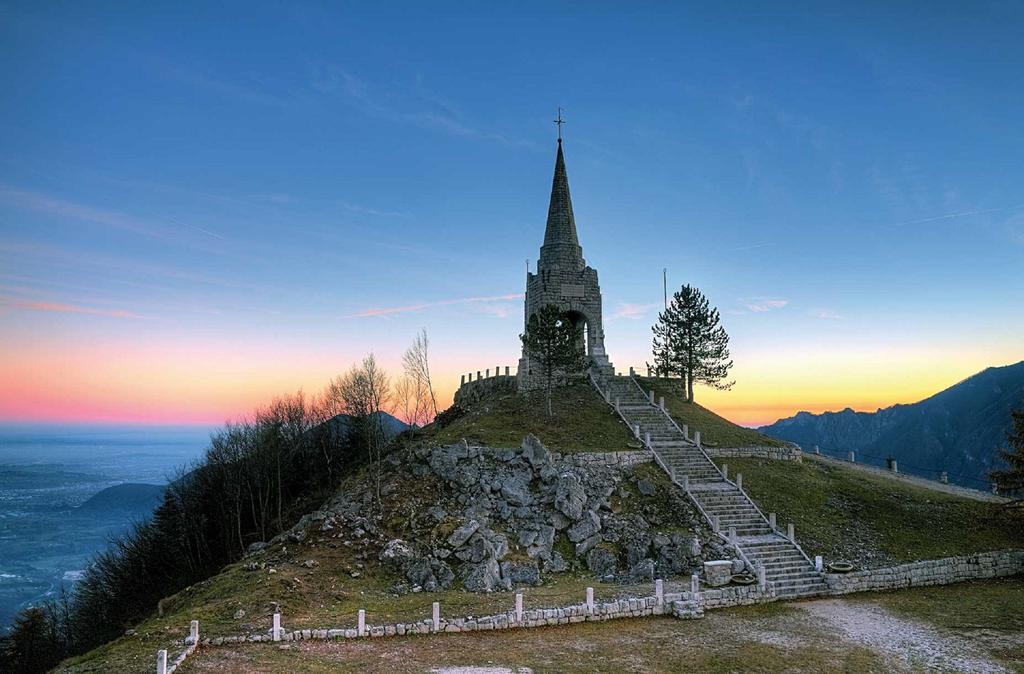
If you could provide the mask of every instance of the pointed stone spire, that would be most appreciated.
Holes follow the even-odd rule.
[[[561,140],[559,139],[544,241],[540,253],[540,263],[541,267],[556,266],[567,266],[581,269],[584,265],[581,248],[579,244],[572,206]]]

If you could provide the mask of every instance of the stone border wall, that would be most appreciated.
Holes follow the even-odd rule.
[[[764,446],[752,446],[733,448],[703,446],[708,455],[714,458],[764,458],[774,460],[785,460],[797,462],[802,462],[802,452],[799,447],[792,445],[781,447],[762,445]]]
[[[598,465],[628,467],[654,461],[653,454],[645,450],[635,450],[633,451],[601,452],[582,452],[567,454],[552,453],[553,460],[581,467],[586,467]]]
[[[855,592],[950,584],[967,580],[981,579],[1008,576],[1024,573],[1024,550],[1004,550],[909,563],[876,569],[857,571],[845,574],[827,573],[825,579],[831,595],[840,595]]]

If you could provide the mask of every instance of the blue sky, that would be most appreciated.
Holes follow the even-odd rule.
[[[721,10],[662,3],[521,3],[502,9],[488,3],[305,4],[153,3],[4,3],[0,15],[0,257],[0,418],[206,421],[242,411],[275,392],[315,388],[369,349],[393,365],[418,328],[427,327],[448,390],[463,372],[517,361],[525,259],[535,260],[543,232],[554,154],[554,108],[565,108],[565,150],[584,256],[601,274],[609,355],[620,369],[645,362],[665,266],[671,284],[694,283],[719,306],[733,341],[737,386],[731,393],[705,393],[712,406],[748,424],[793,411],[909,402],[984,367],[1024,359],[1024,81],[1024,4],[992,3],[735,4]]]

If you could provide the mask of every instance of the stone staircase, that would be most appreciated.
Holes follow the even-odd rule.
[[[782,598],[807,597],[825,593],[826,587],[822,576],[795,542],[777,532],[740,487],[726,478],[698,444],[687,436],[670,418],[640,387],[632,377],[610,376],[591,381],[634,431],[639,427],[638,438],[648,445],[676,483],[683,487],[719,533],[735,542],[741,553],[752,565],[764,568],[767,581],[774,584],[778,596]]]

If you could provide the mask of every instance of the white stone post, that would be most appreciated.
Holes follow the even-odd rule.
[[[615,397],[615,408],[617,413],[620,412],[620,401],[619,397]]]
[[[640,426],[639,424],[635,424],[634,427],[634,432],[636,439],[640,439],[641,435],[640,436],[641,431]]]
[[[820,449],[818,445],[814,445],[814,454],[816,455],[820,455]]]
[[[659,399],[659,406],[662,412],[665,412],[665,399],[662,395]]]
[[[898,473],[898,462],[894,459],[891,463],[891,469],[893,473]]]
[[[721,469],[723,475],[725,479],[728,479],[729,472],[728,468],[728,464],[724,463],[723,462]]]
[[[728,537],[730,542],[735,543],[737,539],[737,532],[735,526],[730,526],[728,532]]]
[[[516,619],[517,623],[522,623],[523,617],[523,593],[517,593],[515,597],[515,611]]]
[[[720,517],[717,515],[712,515],[713,530],[716,532],[720,532]]]
[[[777,527],[777,517],[776,513],[772,512],[769,515],[769,522],[770,528],[774,531]]]
[[[655,397],[655,393],[653,389],[650,389],[648,395],[650,404],[654,406]]]
[[[645,435],[645,446],[649,448],[651,447],[651,439],[650,432],[646,432]]]
[[[700,590],[700,583],[698,574],[694,573],[691,577],[691,591],[695,596]]]
[[[697,446],[701,446],[701,435],[700,431],[695,431],[694,434],[694,441]]]
[[[432,617],[433,629],[435,632],[440,630],[440,606],[439,602],[433,602],[432,607]]]
[[[586,606],[588,614],[593,614],[594,610],[594,592],[593,587],[586,587]]]
[[[945,470],[940,473],[939,481],[944,484],[948,484],[948,474]]]
[[[821,555],[816,555],[814,559],[814,563],[816,571],[821,572],[823,569],[823,559]]]
[[[686,474],[682,476],[682,486],[683,490],[688,492],[690,489],[689,480],[689,476],[690,475]]]
[[[758,564],[757,571],[758,585],[761,590],[765,589],[767,581],[766,578],[766,569],[763,564]]]
[[[358,609],[357,626],[357,633],[359,637],[363,637],[366,633],[365,616],[366,614],[365,609]]]
[[[855,453],[853,450],[849,450],[851,451],[848,451],[848,461],[852,463],[856,462],[855,461]]]
[[[684,424],[682,427],[683,434],[685,439],[689,440],[689,432],[688,425]]]
[[[664,585],[663,580],[659,578],[655,580],[655,595],[657,604],[660,608],[664,603]]]
[[[190,640],[191,644],[198,645],[199,641],[199,620],[192,620],[190,624]]]
[[[281,622],[281,615],[282,614],[278,613],[273,614],[273,619],[272,640],[276,642],[280,641],[282,637]]]
[[[787,525],[787,538],[795,543],[795,526],[792,522]]]
[[[167,650],[159,650],[157,654],[156,670],[157,674],[166,674],[167,666]]]
[[[743,486],[742,474],[741,473],[737,473],[736,477],[736,481],[735,481],[738,488],[738,489],[742,490]]]
[[[611,390],[612,389],[608,388],[604,390],[604,397],[606,402],[611,402],[612,398],[611,397]]]

